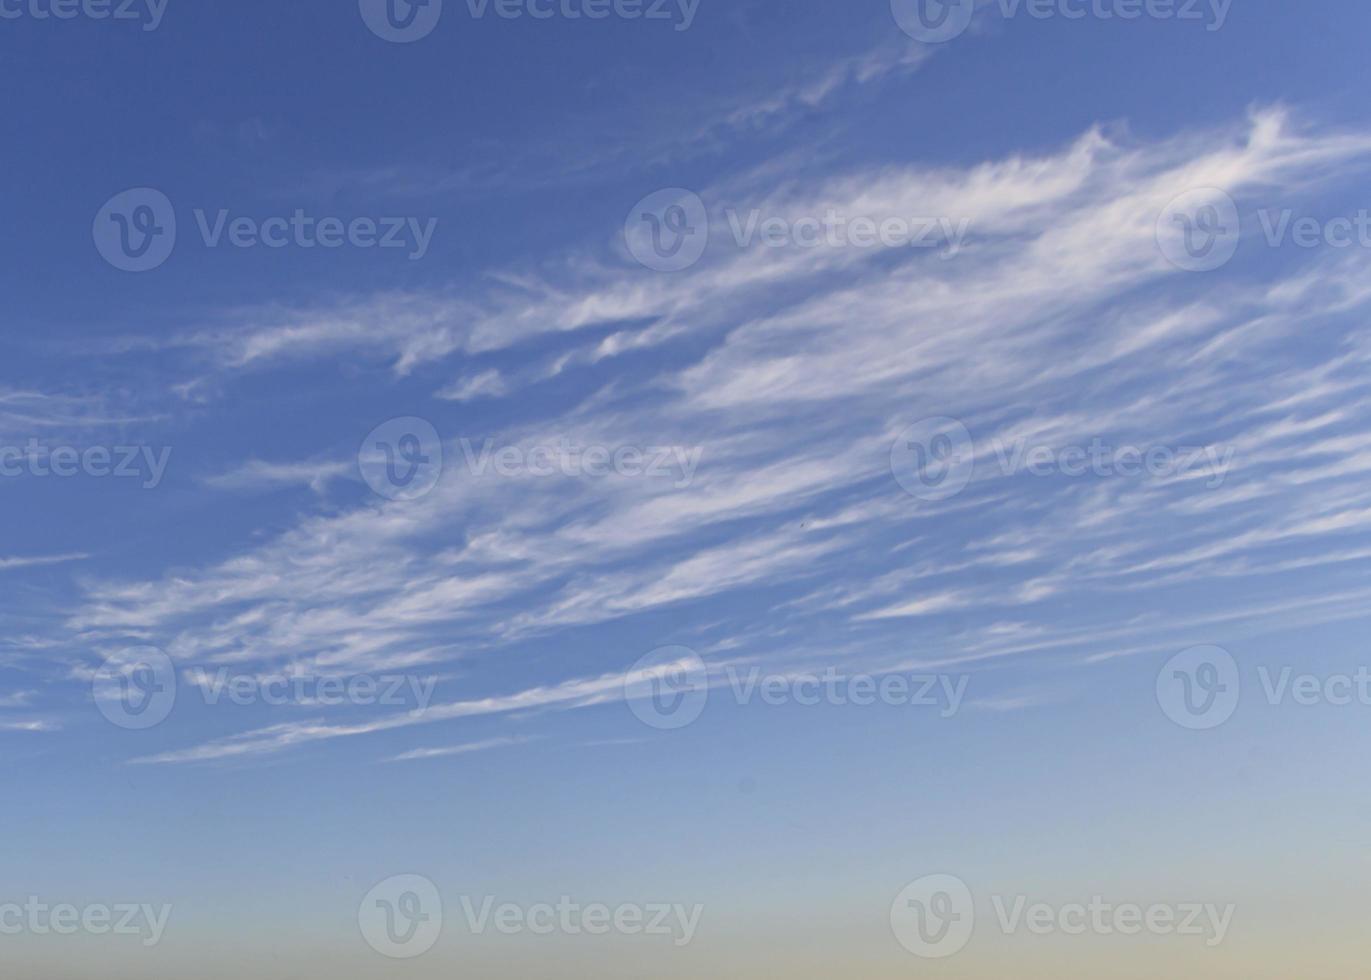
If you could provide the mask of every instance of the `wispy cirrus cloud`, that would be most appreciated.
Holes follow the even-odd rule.
[[[61,725],[54,721],[44,720],[31,720],[11,721],[0,718],[0,732],[24,733],[37,734],[57,732],[61,730]]]
[[[250,460],[228,471],[203,478],[205,485],[220,489],[242,491],[268,490],[286,486],[307,486],[316,492],[322,492],[332,480],[356,478],[357,468],[355,462],[323,460],[279,463],[257,460]]]
[[[347,671],[459,659],[470,667],[509,645],[668,608],[688,610],[722,596],[768,596],[772,627],[753,635],[736,613],[699,632],[746,637],[756,653],[800,660],[826,648],[867,667],[1056,656],[1076,660],[1145,646],[1172,628],[1126,615],[1115,627],[1070,605],[1089,595],[1125,611],[1201,575],[1257,589],[1288,588],[1295,568],[1350,574],[1371,550],[1371,414],[1358,402],[1371,346],[1364,328],[1369,257],[1313,255],[1276,278],[1196,277],[1172,266],[1156,246],[1156,220],[1171,199],[1193,186],[1222,185],[1245,207],[1293,189],[1338,183],[1371,155],[1371,135],[1314,129],[1281,110],[1262,110],[1240,125],[1153,142],[1123,141],[1093,129],[1053,154],[1017,155],[962,168],[902,164],[822,176],[746,173],[701,191],[723,229],[725,201],[792,221],[832,209],[851,215],[937,215],[965,217],[972,234],[955,257],[922,250],[741,246],[720,235],[697,266],[668,277],[627,265],[612,247],[588,248],[553,274],[502,276],[488,292],[390,294],[191,336],[186,343],[229,370],[256,370],[344,352],[384,362],[403,377],[428,364],[461,361],[461,379],[438,398],[509,397],[555,372],[612,362],[623,369],[594,395],[503,426],[491,435],[522,452],[558,440],[611,446],[702,445],[704,460],[688,488],[643,478],[504,475],[452,468],[428,497],[307,515],[286,533],[225,560],[157,581],[92,581],[69,627],[92,642],[130,631],[159,640],[178,661],[277,664],[286,659]],[[269,754],[310,743],[534,706],[587,706],[615,699],[613,674],[432,708],[424,717],[271,726],[141,761],[180,762]],[[1221,488],[1190,477],[1057,480],[1003,467],[997,446],[1081,446],[1100,436],[1114,444],[1232,450]],[[909,423],[937,415],[960,418],[977,437],[974,479],[962,496],[940,502],[914,500],[891,475],[891,446]],[[250,485],[337,479],[342,463],[250,464],[236,478]],[[1296,368],[1274,379],[1262,367],[1317,322],[1324,334]],[[625,353],[689,351],[686,360],[646,368]],[[515,365],[498,371],[480,360],[496,351]],[[918,653],[892,649],[916,630]],[[571,342],[552,359],[539,341]]]
[[[423,761],[439,758],[448,758],[478,753],[526,744],[535,740],[531,738],[504,737],[441,747],[416,749],[395,756],[384,761],[393,762]]]
[[[89,558],[90,554],[82,553],[39,556],[7,557],[0,557],[0,572],[19,569],[65,564],[83,561]]]

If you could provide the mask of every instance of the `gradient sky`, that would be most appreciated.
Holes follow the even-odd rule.
[[[505,18],[448,0],[428,36],[394,44],[368,28],[369,0],[171,0],[110,19],[46,17],[48,0],[0,0],[6,234],[0,237],[0,463],[0,757],[12,788],[1,902],[171,904],[165,937],[0,935],[0,955],[17,977],[53,978],[833,977],[1343,978],[1362,970],[1368,811],[1361,775],[1371,704],[1271,702],[1262,681],[1286,669],[1327,682],[1366,666],[1371,475],[1371,241],[1336,234],[1371,208],[1371,110],[1365,96],[1366,3],[1239,0],[1178,19],[1031,16],[982,2],[964,33],[943,42],[910,37],[912,0],[707,0],[664,19]],[[699,932],[682,948],[658,937],[473,935],[459,912],[463,895],[527,905],[566,895],[585,902],[702,904]],[[1233,928],[1216,948],[1190,937],[998,935],[992,895],[1053,902],[1232,903]],[[910,704],[741,704],[729,681],[756,669],[762,677],[939,675],[966,686],[956,711]],[[731,228],[748,217],[822,221],[830,211],[851,219],[937,219],[966,232],[954,248],[738,244]],[[433,687],[428,705],[212,703],[196,680],[220,670],[260,680],[396,676]],[[897,942],[890,904],[913,880],[955,874],[976,896],[977,935],[957,956],[924,961]],[[443,936],[425,956],[391,961],[368,946],[357,911],[375,884],[413,873],[433,881],[445,906]],[[197,213],[234,219],[402,219],[415,247],[238,247],[203,237]],[[1231,717],[1196,731],[1167,716],[1171,657],[1219,646],[1242,690]],[[489,446],[672,450],[665,473],[537,474],[468,463]],[[174,669],[175,707],[141,731],[110,723],[102,683],[130,648],[160,650]],[[625,672],[665,646],[694,655],[704,712],[679,729],[648,725]],[[1005,467],[1014,450],[1095,445],[1224,460],[1223,470],[1072,474]],[[175,249],[145,272],[107,260],[129,190],[154,189],[175,214]],[[643,265],[642,203],[698,200],[709,236],[698,261],[670,272]],[[420,494],[377,492],[376,445],[412,430],[444,460]],[[42,465],[60,448],[144,451],[141,476],[54,475],[14,454],[33,444]],[[1201,229],[1222,223],[1233,258],[1201,272],[1176,259],[1175,208]],[[948,461],[933,431],[966,432],[950,493],[919,493],[910,445]],[[1273,233],[1284,217],[1336,232],[1307,243]]]

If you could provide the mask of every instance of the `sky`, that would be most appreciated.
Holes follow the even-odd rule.
[[[1371,112],[1364,95],[1365,3],[1262,0],[296,0],[0,0],[5,235],[0,236],[0,758],[10,787],[0,946],[14,976],[135,978],[764,977],[1342,978],[1361,970],[1368,800],[1359,775],[1371,705],[1366,633],[1371,555],[1371,192]]]

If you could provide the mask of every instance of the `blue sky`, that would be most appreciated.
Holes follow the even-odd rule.
[[[4,0],[0,41],[8,120],[0,384],[0,679],[0,746],[16,818],[1,901],[171,906],[166,932],[151,946],[122,936],[0,935],[23,975],[132,977],[556,975],[905,976],[1348,976],[1355,959],[1366,798],[1354,785],[1370,704],[1332,694],[1363,669],[1371,536],[1371,415],[1367,410],[1371,128],[1359,49],[1371,14],[1349,0],[1177,4],[1177,16],[1102,17],[1142,3],[983,3],[948,41],[911,37],[915,1],[661,3],[659,17],[574,17],[586,4],[394,7],[394,41],[381,3],[129,3],[118,17],[51,17],[48,0]],[[1179,936],[997,934],[994,896],[1234,905],[1233,926],[1215,947]],[[584,902],[700,905],[699,927],[682,946],[650,936],[479,933],[461,913],[464,897],[531,906],[567,895]],[[890,903],[929,874],[956,875],[975,895],[976,938],[945,960],[910,955]],[[388,959],[365,924],[371,889],[417,874],[440,895],[442,934],[429,949]],[[120,684],[162,699],[132,715]],[[1215,696],[1197,715],[1172,681]],[[907,684],[854,704],[861,683]]]

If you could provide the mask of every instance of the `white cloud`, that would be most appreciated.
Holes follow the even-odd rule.
[[[432,748],[423,748],[407,751],[385,761],[391,762],[418,761],[480,753],[496,749],[526,744],[533,739],[525,738],[503,737],[456,745]]]
[[[356,477],[357,467],[355,462],[325,460],[293,463],[276,463],[257,460],[250,460],[229,471],[204,478],[204,484],[219,489],[257,491],[295,485],[307,486],[316,492],[323,492],[332,480]]]
[[[567,260],[555,277],[504,276],[482,296],[390,295],[193,334],[189,344],[227,370],[266,370],[285,361],[350,353],[410,373],[427,364],[500,350],[515,367],[465,373],[439,397],[462,399],[507,393],[556,371],[689,341],[694,360],[625,370],[595,396],[490,434],[517,448],[569,439],[583,444],[704,446],[703,462],[688,489],[646,479],[506,478],[451,469],[429,497],[306,516],[284,534],[214,564],[147,581],[94,581],[68,625],[89,641],[133,631],[156,637],[183,663],[239,661],[267,670],[289,658],[341,670],[452,660],[474,667],[508,644],[670,608],[688,623],[694,606],[719,595],[764,597],[763,631],[734,610],[714,631],[792,659],[824,648],[886,666],[912,657],[895,640],[914,634],[924,646],[911,660],[972,663],[1055,651],[1081,657],[1146,647],[1171,629],[1149,620],[1109,624],[1079,609],[1081,596],[1136,597],[1201,575],[1257,583],[1325,551],[1324,569],[1361,562],[1371,525],[1371,413],[1364,409],[1369,258],[1315,256],[1282,277],[1193,276],[1168,265],[1154,241],[1155,221],[1170,198],[1197,184],[1226,186],[1243,206],[1342,179],[1371,149],[1371,136],[1312,130],[1281,111],[1258,112],[1242,126],[1154,142],[1114,140],[1093,129],[1058,151],[961,167],[888,166],[826,176],[748,173],[703,191],[716,210],[728,201],[792,219],[833,207],[851,214],[965,216],[973,238],[952,260],[919,250],[712,248],[697,267],[674,276],[651,275],[595,248]],[[1234,468],[1220,491],[1188,479],[1057,480],[996,470],[993,440],[1082,445],[1099,434],[1120,445],[1235,446]],[[583,707],[613,698],[608,675],[366,723],[305,722],[260,729],[141,761],[173,762],[260,755],[307,743],[526,707]],[[890,444],[907,424],[933,415],[962,418],[981,442],[975,478],[962,496],[936,505],[905,496],[890,474]],[[320,464],[252,464],[226,479],[252,485],[304,481]],[[1266,367],[1319,324],[1328,335],[1276,378]],[[539,342],[557,338],[573,348],[552,358]]]

